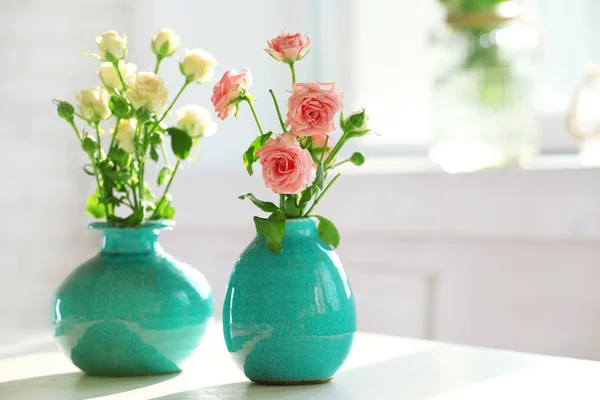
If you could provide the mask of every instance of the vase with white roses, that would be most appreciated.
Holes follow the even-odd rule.
[[[334,250],[340,243],[339,231],[330,220],[313,212],[340,175],[335,169],[348,162],[358,166],[364,164],[364,156],[358,152],[340,160],[339,153],[348,141],[368,134],[367,115],[361,110],[344,117],[342,110],[342,93],[336,89],[335,83],[296,83],[295,65],[310,52],[311,41],[308,36],[283,32],[268,42],[267,53],[276,60],[288,65],[291,72],[291,94],[287,100],[287,119],[283,118],[280,106],[272,89],[270,95],[280,124],[278,133],[264,129],[253,107],[254,97],[250,94],[251,76],[249,69],[227,71],[213,89],[212,101],[219,118],[224,119],[232,112],[237,116],[243,103],[248,105],[258,128],[258,134],[242,157],[245,168],[252,176],[254,162],[260,162],[264,184],[280,197],[277,202],[262,201],[249,192],[239,198],[249,200],[269,216],[253,218],[257,235],[238,259],[228,285],[223,312],[223,331],[228,350],[250,380],[268,384],[300,384],[326,382],[332,378],[347,356],[356,330],[355,303],[349,283],[341,263]],[[337,113],[341,132],[336,142],[331,134],[336,128]]]
[[[63,100],[55,100],[59,114],[70,126],[89,160],[83,167],[83,171],[94,179],[96,188],[86,201],[86,212],[99,221],[90,224],[90,229],[101,231],[102,245],[99,253],[75,269],[55,292],[52,309],[52,321],[56,339],[61,348],[83,372],[98,375],[144,375],[179,371],[183,362],[197,349],[213,316],[213,302],[211,290],[204,276],[194,268],[177,260],[163,250],[158,242],[159,231],[172,228],[175,211],[169,191],[175,177],[183,162],[189,159],[199,140],[214,133],[217,129],[209,111],[197,105],[188,105],[177,110],[177,119],[171,127],[167,122],[170,113],[183,91],[192,85],[205,83],[213,78],[216,61],[212,55],[200,49],[187,50],[179,65],[183,83],[171,100],[159,72],[162,61],[177,54],[181,40],[171,29],[163,29],[152,37],[151,48],[157,60],[152,71],[136,72],[136,66],[125,61],[128,49],[128,39],[114,31],[108,31],[97,37],[98,54],[90,54],[102,61],[98,70],[101,86],[77,93],[77,107]],[[146,180],[147,172],[153,166],[157,171],[157,186],[161,193],[156,196]],[[172,155],[166,148],[169,141]]]

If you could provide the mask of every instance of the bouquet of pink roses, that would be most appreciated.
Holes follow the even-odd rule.
[[[243,156],[243,162],[249,174],[253,175],[253,163],[260,161],[263,179],[267,187],[279,195],[279,204],[260,200],[250,193],[240,196],[240,199],[248,199],[263,211],[269,213],[268,218],[254,217],[257,232],[266,239],[268,249],[276,255],[281,250],[285,229],[286,219],[313,217],[319,220],[317,230],[322,240],[334,248],[339,245],[339,233],[333,223],[322,216],[312,214],[313,210],[340,175],[340,172],[329,178],[336,167],[348,162],[358,166],[364,164],[364,156],[357,151],[346,159],[338,160],[337,156],[349,139],[361,137],[370,132],[366,126],[367,118],[364,109],[353,113],[344,119],[342,108],[343,94],[335,88],[335,83],[296,83],[295,64],[310,52],[311,39],[298,33],[294,34],[283,32],[267,42],[269,48],[264,50],[274,59],[288,65],[292,76],[292,93],[288,100],[287,119],[283,119],[274,91],[269,90],[280,124],[281,132],[264,131],[253,106],[255,99],[249,92],[252,82],[250,70],[244,68],[239,74],[234,70],[228,70],[214,88],[211,100],[220,119],[225,120],[233,110],[237,118],[240,104],[244,102],[248,104],[256,122],[259,133]],[[336,143],[330,135],[335,129],[336,113],[340,113],[339,125],[342,132]]]

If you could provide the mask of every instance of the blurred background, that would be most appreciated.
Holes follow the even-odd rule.
[[[0,5],[0,167],[2,228],[0,239],[0,339],[20,336],[49,327],[49,306],[52,292],[73,268],[99,250],[99,234],[86,231],[85,201],[95,184],[80,168],[86,159],[69,127],[57,117],[52,98],[74,102],[76,91],[99,84],[96,60],[80,53],[96,51],[95,36],[110,28],[127,34],[130,45],[128,60],[137,64],[139,71],[153,67],[150,36],[161,28],[175,28],[187,48],[202,47],[218,59],[217,76],[230,68],[250,67],[254,77],[253,93],[264,126],[278,126],[267,93],[273,87],[282,99],[289,84],[289,70],[264,54],[265,41],[283,30],[307,33],[313,38],[313,52],[297,66],[298,81],[334,81],[345,94],[346,110],[366,107],[374,134],[357,143],[368,160],[362,168],[348,168],[320,207],[341,229],[342,243],[339,251],[355,291],[360,330],[476,345],[600,360],[600,211],[600,153],[596,136],[600,127],[600,69],[593,63],[600,58],[600,3],[594,0],[534,0],[517,2],[494,0],[381,0],[231,1],[38,0],[3,0]],[[238,256],[253,237],[255,207],[236,198],[250,191],[270,198],[259,176],[247,177],[240,157],[257,132],[246,109],[239,118],[220,122],[217,134],[204,141],[196,164],[188,164],[174,183],[177,228],[162,237],[163,247],[203,272],[212,285],[218,318],[228,277]],[[194,103],[210,108],[211,83],[187,89],[178,105]],[[165,60],[161,72],[169,88],[179,87],[182,78],[175,59]]]

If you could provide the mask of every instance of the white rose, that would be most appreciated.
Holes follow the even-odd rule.
[[[180,64],[180,69],[184,76],[189,80],[194,81],[197,83],[205,83],[215,76],[216,59],[210,54],[200,49],[191,50],[187,49],[185,51],[185,56],[183,60]]]
[[[168,92],[162,80],[158,75],[151,72],[142,72],[137,74],[136,78],[126,95],[135,108],[146,107],[152,111],[157,112],[161,111],[164,107],[168,98]]]
[[[104,86],[110,89],[116,89],[123,91],[124,89],[116,69],[112,63],[108,62],[103,62],[97,71]],[[119,60],[119,69],[126,85],[130,86],[135,79],[135,73],[137,66],[132,63],[125,64],[123,60]]]
[[[137,123],[136,119],[132,119],[126,120],[121,120],[116,131],[115,141],[121,149],[128,153],[133,153],[135,149],[135,134]]]
[[[98,45],[99,51],[101,58],[105,61],[112,61],[107,55],[108,52],[115,60],[120,60],[126,57],[127,51],[127,38],[124,34],[121,38],[117,32],[112,30],[103,33],[102,35],[96,37],[96,41]]]
[[[108,103],[110,96],[106,89],[99,87],[80,91],[76,95],[78,102],[78,109],[83,118],[90,121],[96,121],[108,119],[111,115],[111,112],[109,108]]]
[[[206,137],[214,134],[217,129],[217,125],[212,120],[210,112],[206,109],[197,105],[188,105],[183,107],[177,111],[177,128],[187,132],[190,137]]]
[[[170,57],[175,53],[179,46],[180,40],[180,36],[176,35],[174,31],[170,29],[162,29],[162,30],[154,34],[152,38],[152,51],[157,55],[161,57]]]

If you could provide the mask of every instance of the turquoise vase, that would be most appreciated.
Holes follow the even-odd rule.
[[[180,262],[165,252],[158,242],[159,230],[173,227],[172,221],[147,222],[137,229],[119,229],[103,223],[92,223],[89,229],[101,231],[102,237],[102,247],[99,253],[75,269],[58,288],[54,295],[51,314],[55,337],[59,347],[79,369],[91,375],[118,376],[135,376],[179,372],[183,362],[191,356],[198,347],[213,318],[213,299],[209,285],[202,274],[190,266]]]
[[[226,344],[235,361],[251,381],[268,384],[302,384],[326,382],[332,378],[343,363],[349,353],[356,329],[356,319],[354,299],[346,274],[336,253],[319,238],[314,219],[287,219],[282,251],[276,256],[267,249],[265,239],[258,234],[239,258],[229,281],[223,311],[223,330]]]

